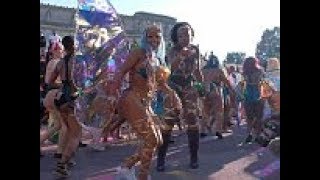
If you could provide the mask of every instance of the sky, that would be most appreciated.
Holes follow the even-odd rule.
[[[280,26],[280,0],[109,0],[119,14],[132,15],[138,11],[142,11],[174,17],[179,21],[188,21],[195,30],[194,44],[198,44],[202,53],[213,51],[213,52],[221,61],[225,59],[227,52],[244,52],[248,56],[253,56],[255,53],[256,45],[261,39],[264,29],[271,29],[276,26]],[[69,7],[77,7],[77,0],[40,0],[40,2]]]

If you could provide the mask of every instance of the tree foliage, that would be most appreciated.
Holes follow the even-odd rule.
[[[263,33],[261,40],[257,45],[256,50],[256,57],[261,60],[263,65],[265,64],[268,58],[272,58],[276,57],[276,58],[280,59],[280,27],[275,27],[272,29],[266,29]]]
[[[242,64],[246,56],[246,54],[242,52],[228,52],[226,58],[226,63],[229,64]]]

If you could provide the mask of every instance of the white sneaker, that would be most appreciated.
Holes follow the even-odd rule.
[[[105,151],[105,148],[103,144],[101,143],[98,143],[94,144],[89,144],[89,148],[90,147],[95,150],[98,151]]]
[[[121,166],[116,169],[117,173],[117,175],[115,179],[118,180],[137,180],[136,176],[135,175],[135,170],[133,166],[131,169],[125,167],[121,167]]]

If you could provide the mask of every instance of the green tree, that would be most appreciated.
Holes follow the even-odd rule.
[[[265,66],[268,58],[272,58],[275,57],[279,59],[280,59],[280,27],[275,27],[272,29],[266,29],[263,33],[261,40],[257,45],[256,50],[256,57],[261,60],[262,65]]]
[[[246,54],[242,52],[228,52],[226,58],[225,63],[230,64],[242,64],[246,56]]]

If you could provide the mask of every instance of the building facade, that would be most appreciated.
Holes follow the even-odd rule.
[[[55,32],[61,36],[70,35],[70,34],[74,34],[75,30],[75,23],[74,19],[76,11],[75,9],[56,6],[41,4],[40,5],[40,31],[46,36],[47,40],[49,36],[52,35],[52,32]]]
[[[137,43],[139,42],[144,30],[148,25],[157,24],[162,28],[164,37],[168,47],[170,40],[170,33],[171,29],[177,21],[175,18],[162,15],[155,14],[143,12],[136,12],[133,16],[119,15],[122,21],[123,27],[130,43],[131,44]],[[40,4],[40,31],[48,38],[54,31],[61,36],[69,35],[75,33],[75,20],[76,9],[64,7],[50,5],[44,4]]]

